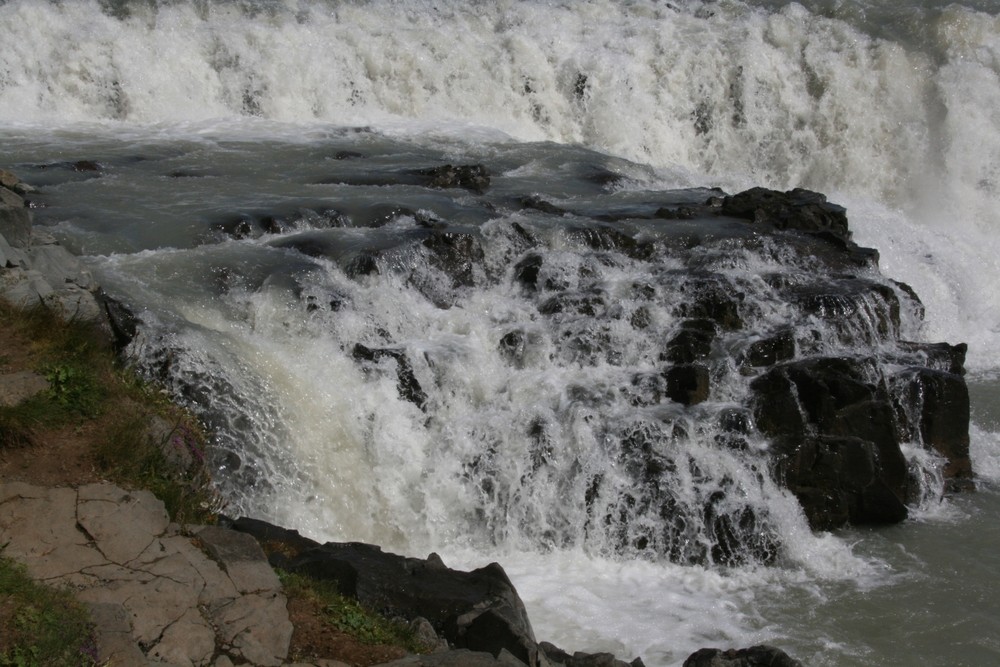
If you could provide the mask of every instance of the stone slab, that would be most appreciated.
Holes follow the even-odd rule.
[[[0,375],[0,405],[7,406],[13,406],[49,388],[49,384],[45,377],[30,371],[23,371],[15,373]]]
[[[155,538],[163,534],[169,524],[169,518],[162,502],[147,491],[128,492],[109,484],[92,484],[79,488],[80,500],[77,515],[78,524],[91,536],[96,546],[111,562],[125,564],[136,558],[149,547]]]
[[[95,628],[98,664],[114,665],[118,667],[147,667],[148,662],[131,635],[131,627],[128,621],[128,614],[122,605],[111,603],[97,603],[88,605]]]
[[[220,563],[240,593],[276,592],[281,590],[281,584],[276,574],[267,561],[266,556],[256,540],[251,535],[215,526],[206,526],[197,533],[209,554]]]

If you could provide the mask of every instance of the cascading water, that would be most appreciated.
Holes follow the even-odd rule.
[[[542,2],[134,1],[56,3],[10,0],[0,4],[0,125],[5,165],[44,190],[34,217],[89,261],[106,290],[138,311],[144,326],[129,351],[137,363],[199,409],[217,433],[216,477],[232,513],[254,513],[321,539],[362,539],[418,555],[437,550],[452,564],[504,563],[526,601],[540,638],[672,666],[701,645],[778,641],[812,665],[894,664],[899,645],[914,646],[909,660],[962,661],[942,654],[940,625],[890,625],[873,600],[895,594],[919,607],[937,585],[954,594],[946,609],[993,609],[989,592],[969,591],[933,563],[958,540],[980,535],[961,568],[989,562],[991,480],[1000,479],[995,432],[1000,430],[995,374],[1000,302],[996,297],[997,45],[996,3],[748,2]],[[851,384],[892,409],[907,467],[910,521],[897,532],[813,533],[771,456],[781,443],[759,431],[754,386],[770,364],[825,357],[855,359]],[[690,206],[752,185],[817,189],[847,208],[856,242],[879,249],[881,274],[864,264],[829,266],[768,237],[655,216],[660,205]],[[950,359],[906,340],[968,342],[974,410],[971,456],[987,492],[957,501],[941,496],[945,463],[920,428],[925,386],[905,372],[913,364],[947,373]],[[494,179],[484,192],[427,188],[426,168],[472,162],[486,165]],[[989,664],[996,652],[969,639],[996,629],[985,620],[958,639],[970,664]],[[95,161],[98,172],[74,171],[77,160]]]

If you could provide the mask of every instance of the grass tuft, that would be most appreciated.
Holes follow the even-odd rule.
[[[405,623],[392,620],[365,608],[358,601],[340,594],[335,583],[278,570],[278,574],[288,598],[301,598],[318,607],[323,618],[327,623],[364,644],[399,646],[411,653],[426,653],[429,648],[421,643],[410,628]]]
[[[22,566],[0,555],[0,667],[95,667],[96,653],[91,624],[86,609],[67,591],[54,588],[33,581]]]

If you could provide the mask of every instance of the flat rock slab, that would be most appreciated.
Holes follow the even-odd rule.
[[[177,526],[170,524],[162,502],[146,491],[127,491],[107,483],[87,485],[78,489],[41,487],[19,482],[0,482],[0,544],[6,544],[3,554],[25,564],[32,576],[56,585],[70,585],[90,608],[95,625],[100,659],[122,667],[157,665],[196,667],[219,664],[283,665],[293,632],[281,586],[258,544],[248,535],[213,527],[196,528],[198,539],[180,533]],[[211,545],[207,555],[197,544]]]
[[[13,406],[49,388],[49,384],[45,377],[30,371],[24,371],[0,375],[0,406]]]

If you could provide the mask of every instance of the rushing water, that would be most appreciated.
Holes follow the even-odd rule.
[[[319,2],[39,2],[0,2],[0,162],[43,189],[35,215],[95,269],[104,288],[142,314],[145,329],[130,351],[146,369],[168,369],[182,398],[198,402],[217,429],[216,478],[231,508],[294,527],[317,539],[366,540],[417,556],[436,550],[453,566],[501,561],[526,601],[538,636],[569,648],[643,657],[647,665],[676,665],[698,647],[776,643],[811,665],[994,664],[1000,654],[997,564],[1000,457],[1000,304],[997,236],[1000,165],[1000,8],[993,2],[611,2]],[[729,191],[756,184],[819,189],[847,207],[856,241],[880,249],[882,274],[912,284],[927,306],[926,323],[904,317],[904,337],[969,343],[974,461],[981,492],[957,498],[930,497],[895,528],[812,535],[792,498],[754,470],[759,439],[739,452],[717,447],[714,419],[737,400],[741,373],[718,367],[729,383],[698,411],[643,411],[641,424],[668,424],[684,451],[659,450],[672,463],[671,502],[699,504],[719,490],[765,518],[762,530],[782,544],[779,563],[727,566],[704,554],[710,530],[692,520],[659,546],[640,541],[651,516],[627,506],[628,550],[614,531],[588,527],[589,504],[612,507],[630,480],[603,457],[609,433],[619,436],[637,423],[635,404],[615,393],[628,372],[649,368],[652,336],[677,324],[666,303],[675,259],[654,266],[625,257],[595,259],[551,216],[510,205],[530,193],[571,210],[641,210],[657,198],[707,195],[679,189],[720,186]],[[548,318],[506,278],[522,255],[511,223],[527,230],[546,247],[546,279],[605,294],[621,317]],[[471,288],[451,284],[412,242],[442,224],[488,239]],[[384,184],[385,177],[445,163],[487,164],[494,178],[487,193]],[[774,259],[736,245],[695,259],[744,287]],[[358,361],[357,344],[404,349],[423,396],[400,397],[398,357]],[[752,311],[763,331],[795,315],[772,304]],[[379,248],[380,274],[347,277],[371,248]],[[516,364],[497,345],[515,329],[519,334]],[[653,328],[621,326],[642,309]],[[252,232],[238,240],[225,233],[242,222]],[[78,160],[97,161],[100,172],[74,170]],[[830,332],[820,347],[847,345]]]

